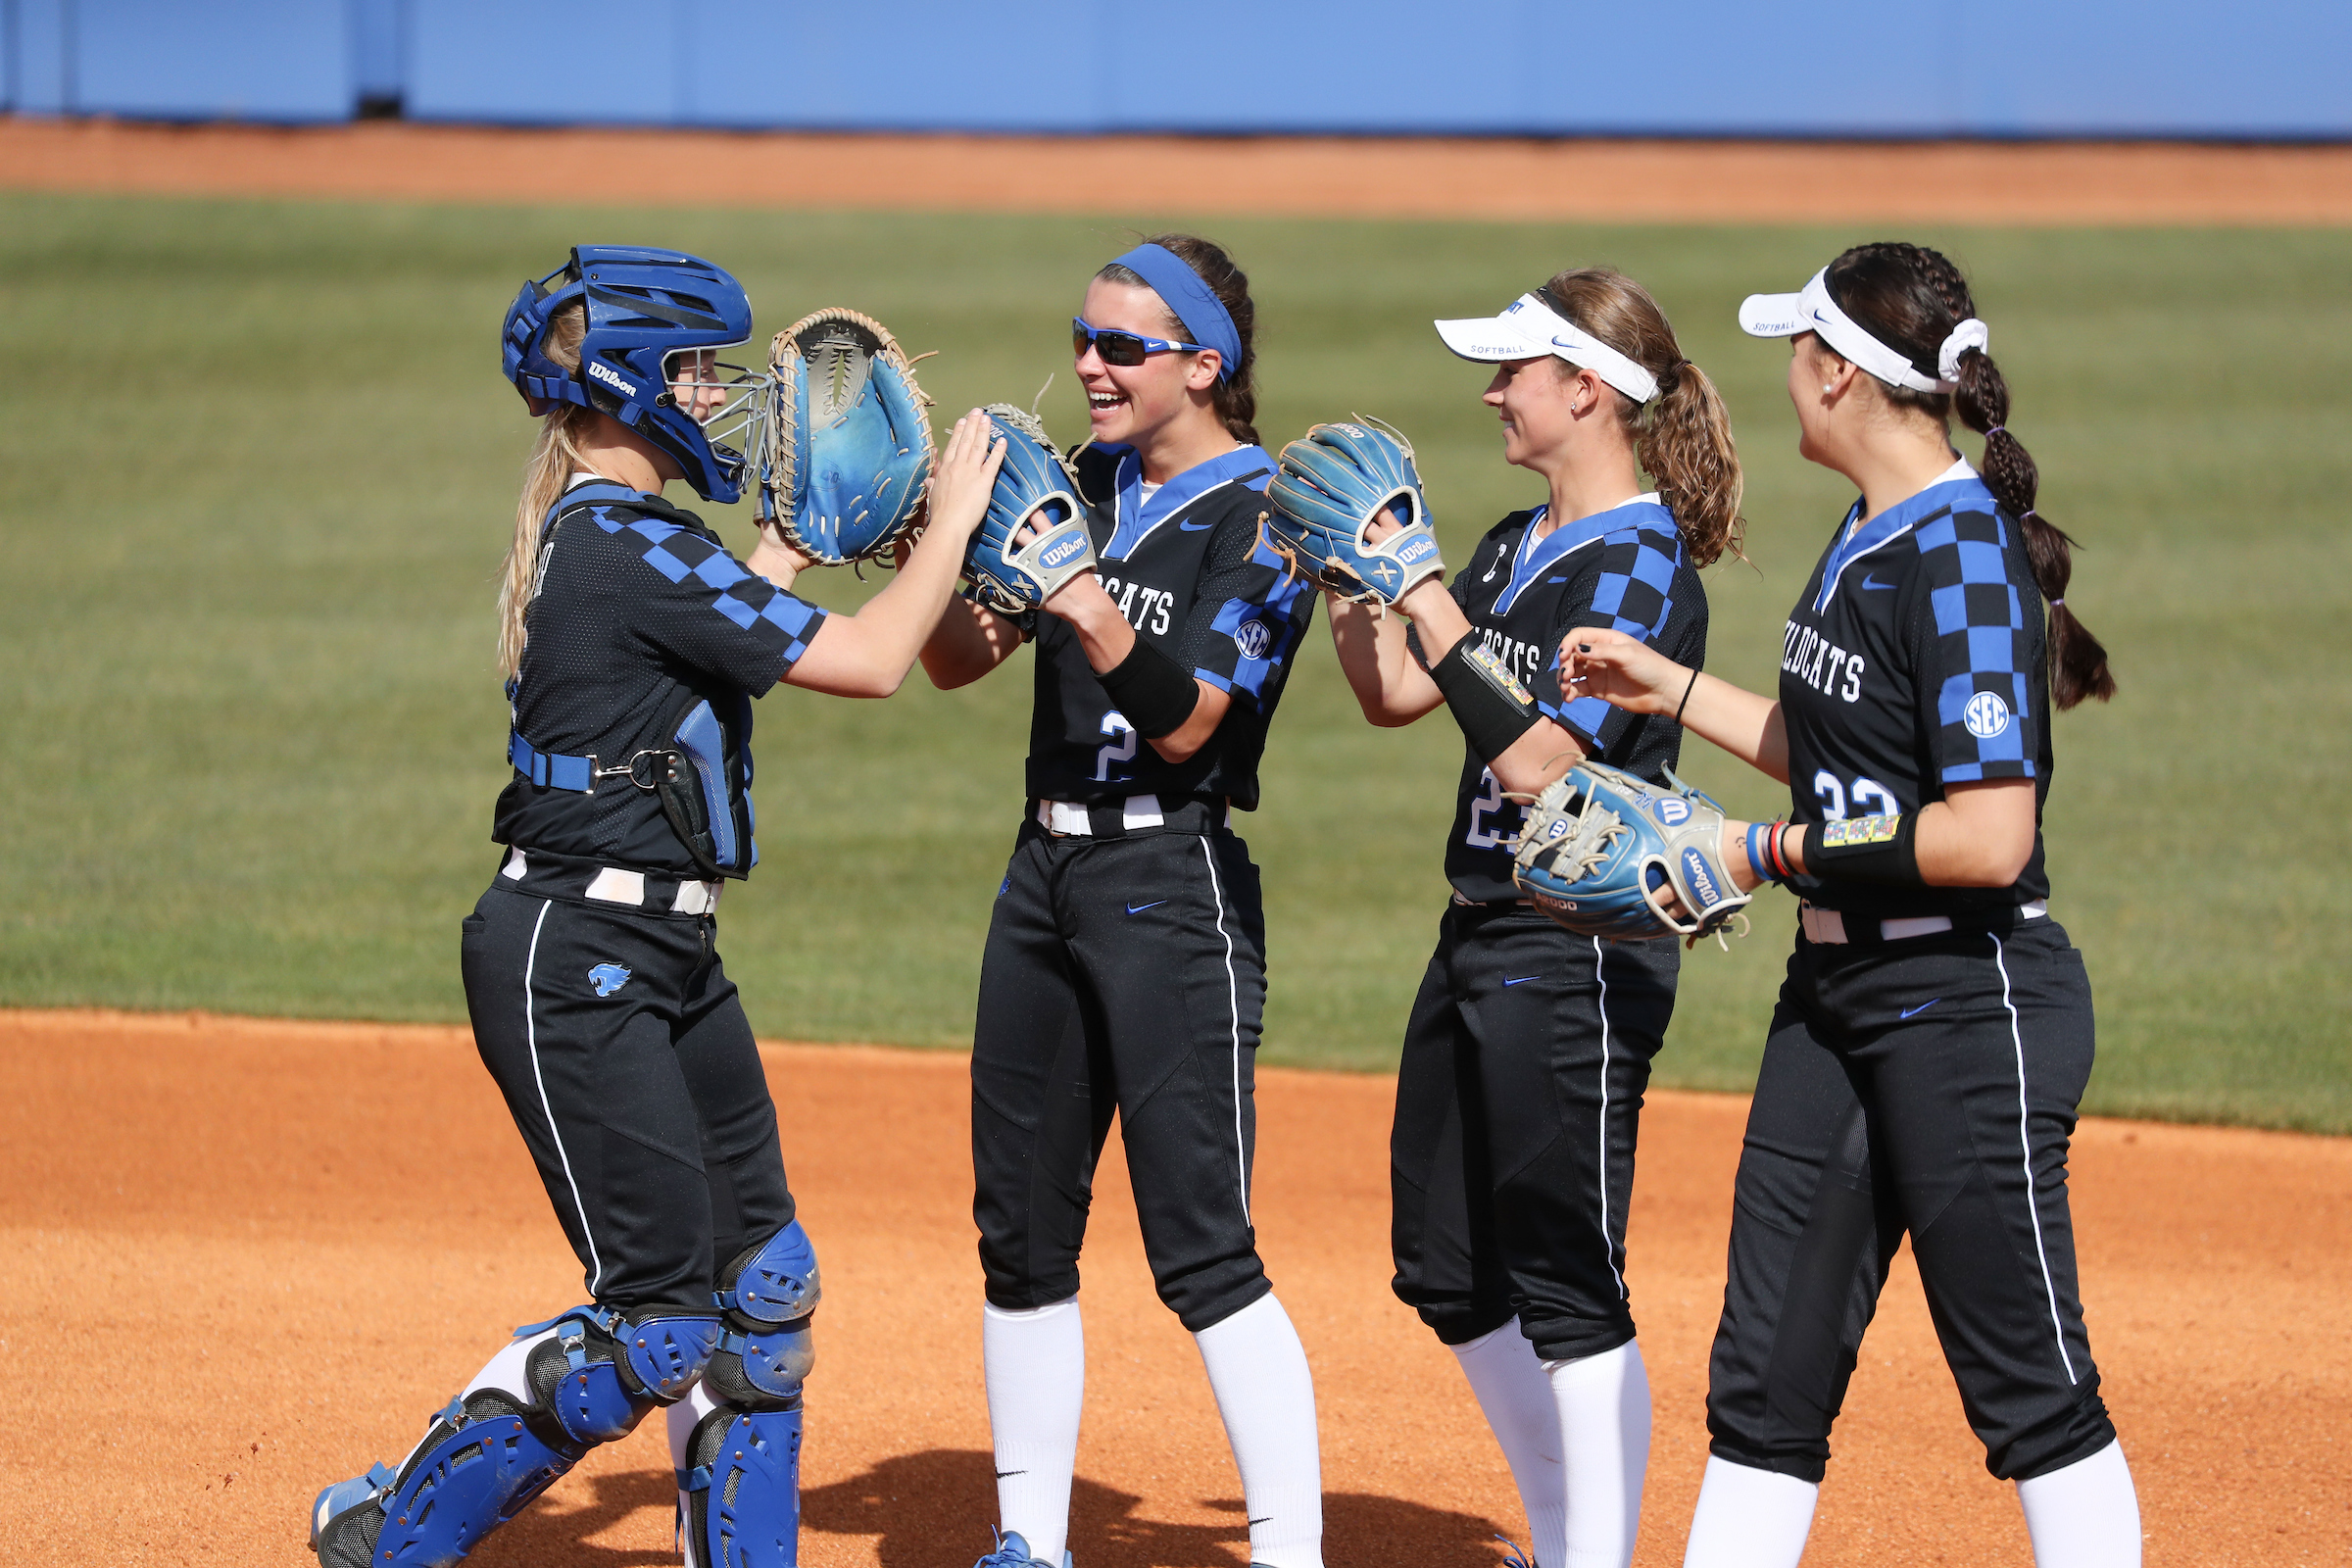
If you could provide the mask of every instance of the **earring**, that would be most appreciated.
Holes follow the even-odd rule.
[[[1828,383],[1823,386],[1822,390],[1825,395],[1834,392],[1835,388],[1835,383]]]

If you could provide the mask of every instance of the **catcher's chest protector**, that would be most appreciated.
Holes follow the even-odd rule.
[[[1233,707],[1211,740],[1183,764],[1168,763],[1124,721],[1096,678],[1075,634],[1056,616],[1040,614],[1027,794],[1040,800],[1103,801],[1138,795],[1227,797],[1244,809],[1254,808],[1265,732],[1314,608],[1314,590],[1259,540],[1258,521],[1274,462],[1261,449],[1246,446],[1173,477],[1146,503],[1141,496],[1140,462],[1127,450],[1080,452],[1075,463],[1104,588],[1140,637],[1202,680],[1233,694]]]
[[[1608,626],[1642,638],[1677,662],[1697,665],[1705,659],[1708,605],[1697,573],[1683,551],[1671,513],[1646,497],[1533,537],[1541,510],[1510,514],[1480,541],[1450,587],[1481,642],[1536,699],[1545,716],[1569,729],[1595,759],[1657,784],[1678,761],[1682,729],[1663,718],[1638,718],[1592,698],[1563,701],[1556,662],[1560,639],[1575,625]],[[1520,805],[1507,800],[1480,758],[1466,747],[1446,857],[1446,875],[1457,892],[1476,903],[1515,902],[1524,896],[1513,882],[1513,845],[1523,816]]]
[[[1793,816],[1799,822],[1916,811],[1959,782],[2023,777],[2034,779],[2038,806],[2050,777],[2044,610],[2016,521],[2001,514],[1978,476],[1958,466],[1944,480],[1852,530],[1859,505],[1841,521],[1787,622],[1778,694],[1787,725]],[[1961,915],[2048,897],[2039,834],[2019,883],[2005,889],[1884,888],[1799,879],[1799,892],[1818,905],[1880,918],[1932,914]]]

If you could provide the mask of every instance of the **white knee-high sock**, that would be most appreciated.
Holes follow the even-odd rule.
[[[1321,1568],[1322,1507],[1317,1428],[1311,1373],[1294,1326],[1276,1298],[1270,1294],[1195,1336],[1240,1473],[1250,1527],[1251,1562],[1270,1568]]]
[[[1076,1297],[1037,1308],[1008,1311],[984,1303],[983,1351],[1002,1530],[1022,1535],[1034,1557],[1058,1566],[1066,1546],[1070,1494],[1084,1395],[1084,1334]]]
[[[1709,1456],[1684,1560],[1684,1568],[1796,1568],[1805,1546],[1819,1493],[1816,1484]]]
[[[1566,1551],[1567,1495],[1559,1407],[1548,1376],[1516,1319],[1490,1333],[1452,1348],[1508,1463],[1526,1514],[1530,1552],[1538,1568],[1563,1568]]]
[[[1637,1341],[1598,1355],[1544,1362],[1555,1400],[1564,1452],[1567,1516],[1563,1568],[1629,1568],[1635,1548],[1651,1431],[1651,1394]]]
[[[2112,1443],[2091,1455],[2056,1471],[2016,1484],[2032,1541],[2036,1568],[2138,1568],[2142,1560],[2142,1533],[2134,1486],[2119,1443]]]
[[[688,1466],[690,1440],[697,1425],[720,1405],[699,1379],[685,1396],[665,1409],[665,1426],[674,1474],[683,1474]],[[677,1544],[687,1568],[705,1568],[701,1544],[689,1539],[692,1516],[690,1494],[681,1487],[678,1492]]]

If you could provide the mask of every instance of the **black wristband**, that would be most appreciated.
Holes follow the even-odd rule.
[[[1925,886],[1917,861],[1915,842],[1917,812],[1849,818],[1808,825],[1803,829],[1798,852],[1808,874],[1821,879],[1905,887]]]
[[[1428,669],[1472,750],[1490,765],[1533,727],[1540,716],[1533,698],[1473,633],[1464,636]]]
[[[1195,677],[1138,634],[1131,651],[1114,668],[1096,677],[1135,732],[1147,739],[1159,739],[1181,728],[1192,715],[1200,701],[1200,687]]]

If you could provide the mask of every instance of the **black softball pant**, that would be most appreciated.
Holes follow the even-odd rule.
[[[1739,1169],[1724,1308],[1712,1352],[1708,1413],[1712,1452],[1729,1461],[1819,1483],[1825,1472],[1831,1432],[1896,1245],[1909,1233],[1936,1331],[1994,1477],[2026,1480],[2085,1458],[2114,1440],[2080,1308],[2066,1183],[2067,1146],[2093,1059],[2093,1009],[2083,961],[2055,921],[2040,917],[1998,933],[1962,931],[1870,947],[1797,943],[1775,1012]]]
[[[1462,1345],[1516,1318],[1543,1359],[1582,1358],[1614,1349],[1636,1336],[1621,1267],[1640,1113],[1650,1068],[1671,1017],[1680,958],[1675,942],[1610,943],[1574,935],[1531,908],[1457,906],[1448,909],[1405,1033],[1392,1139],[1394,1290],[1446,1345]]]
[[[792,1222],[795,1210],[780,1153],[777,1120],[748,1020],[715,950],[715,919],[547,897],[494,885],[464,922],[462,950],[467,1003],[478,1049],[525,1141],[595,1301],[634,1315],[659,1308],[702,1316],[711,1313],[714,1266]]]
[[[1033,822],[1023,825],[996,904],[984,956],[971,1072],[975,1210],[988,1300],[1004,1310],[1031,1309],[1075,1296],[1096,1163],[1116,1111],[1147,1253],[1160,1298],[1193,1333],[1206,1329],[1268,1294],[1248,1201],[1254,1136],[1253,1068],[1264,1000],[1263,921],[1257,869],[1233,834],[1168,831],[1114,838],[1054,837]]]

